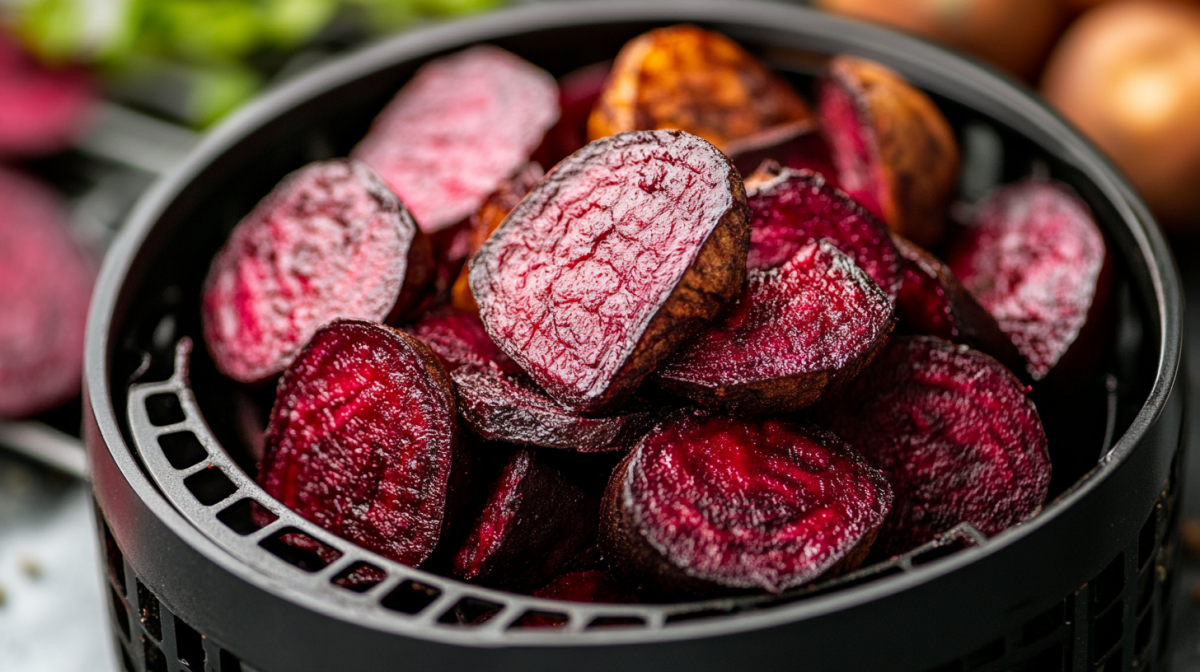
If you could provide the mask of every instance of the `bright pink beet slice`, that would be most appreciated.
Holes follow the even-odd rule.
[[[668,391],[690,398],[705,407],[748,414],[791,412],[815,402],[823,395],[854,377],[882,347],[894,321],[892,306],[883,291],[848,257],[826,240],[801,246],[791,260],[776,269],[751,272],[745,289],[735,304],[681,349],[656,372],[654,380]]]
[[[424,231],[432,234],[471,215],[498,185],[525,164],[560,115],[556,81],[545,71],[496,46],[480,45],[431,61],[422,67],[378,116],[369,132],[351,154],[372,166],[407,205]]]
[[[1046,437],[1036,410],[1019,380],[998,361],[982,353],[929,336],[896,337],[848,389],[821,409],[820,421],[852,445],[886,474],[897,498],[875,545],[888,555],[905,552],[966,521],[991,537],[1039,511],[1048,491],[1051,469]]]
[[[417,567],[428,558],[452,523],[466,470],[458,435],[452,384],[435,355],[416,338],[382,325],[356,321],[338,321],[319,330],[281,378],[266,435],[266,454],[257,479],[267,493],[292,510],[333,533],[398,562]]]
[[[550,583],[532,593],[534,597],[574,602],[597,603],[631,603],[637,601],[631,593],[615,580],[608,570],[590,569],[572,572],[558,576]]]
[[[892,493],[883,476],[837,436],[808,426],[772,419],[753,421],[681,411],[658,425],[622,462],[612,476],[601,507],[601,547],[617,575],[630,585],[640,585],[650,596],[665,600],[697,598],[742,591],[763,590],[777,593],[857,566],[864,558],[891,505]]]
[[[1113,319],[1113,260],[1106,247],[1104,238],[1086,205],[1063,184],[1041,180],[1028,180],[997,189],[976,206],[973,224],[956,243],[948,257],[949,267],[986,310],[990,312],[1024,358],[1028,372],[1036,382],[1051,376],[1065,386],[1085,377],[1097,362],[1111,334]]]
[[[83,359],[85,323],[94,275],[92,263],[69,234],[66,207],[58,195],[31,177],[0,167],[0,418],[24,417],[62,404],[79,393]]]
[[[91,75],[76,66],[52,69],[38,62],[10,37],[0,34],[0,100],[5,101],[0,107],[0,156],[28,156],[49,154],[63,149],[83,131],[96,99],[96,85]]]
[[[202,307],[205,341],[220,372],[240,382],[258,382],[281,372],[321,325],[340,318],[379,322],[401,316],[420,300],[432,272],[432,254],[428,240],[420,231],[405,207],[364,163],[342,159],[311,164],[289,175],[239,223],[214,259],[205,284]]]
[[[514,362],[494,344],[477,315],[471,312],[450,306],[444,306],[424,314],[409,330],[432,349],[440,358],[448,372],[465,365],[472,365],[486,368],[492,366],[505,373],[516,374],[521,372]]]

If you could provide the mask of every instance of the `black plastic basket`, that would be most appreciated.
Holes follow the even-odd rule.
[[[1182,318],[1179,281],[1163,238],[1127,184],[1077,134],[1021,87],[979,65],[919,41],[796,8],[734,1],[650,3],[598,0],[527,7],[403,36],[341,60],[273,91],[212,133],[177,173],[159,183],[140,203],[106,261],[92,307],[87,343],[85,429],[109,578],[114,637],[125,668],[134,671],[514,669],[747,669],[758,667],[816,670],[1148,670],[1161,666],[1174,561],[1183,389],[1172,390],[1180,363]],[[851,53],[886,62],[932,94],[960,135],[970,167],[986,145],[993,178],[1006,181],[1037,171],[1068,183],[1090,204],[1117,257],[1121,280],[1119,330],[1101,371],[1072,396],[1037,399],[1050,437],[1055,473],[1050,501],[1038,517],[988,540],[966,525],[923,548],[840,579],[778,595],[667,605],[594,605],[549,601],[485,589],[393,563],[315,527],[265,495],[245,473],[252,466],[239,423],[257,398],[217,375],[201,346],[189,357],[190,339],[199,337],[198,293],[210,260],[232,227],[284,174],[312,160],[346,154],[385,103],[423,61],[481,41],[501,45],[558,75],[612,57],[626,40],[652,27],[688,21],[725,32],[805,88],[830,53]],[[339,579],[363,562],[387,576],[374,586],[349,588]],[[278,540],[285,533],[306,535],[335,553],[305,554]],[[251,500],[276,514],[276,521],[261,528],[249,514]]]

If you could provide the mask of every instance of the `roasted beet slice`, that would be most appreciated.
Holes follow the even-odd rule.
[[[85,129],[88,115],[96,100],[96,86],[92,76],[79,67],[48,68],[22,49],[18,43],[6,34],[0,34],[0,100],[5,101],[0,107],[0,155],[7,156],[45,155],[63,149]]]
[[[382,325],[357,321],[337,321],[319,330],[281,377],[266,436],[266,455],[257,479],[266,492],[294,511],[335,534],[396,561],[416,567],[427,559],[453,522],[452,514],[466,472],[461,456],[452,383],[433,352],[418,339]]]
[[[466,365],[455,369],[450,375],[456,384],[460,417],[473,432],[486,439],[516,444],[588,452],[623,451],[632,446],[648,428],[651,418],[650,408],[635,404],[633,409],[623,409],[613,415],[593,417],[582,416],[559,405],[522,374],[507,374],[494,367]]]
[[[548,73],[502,49],[482,44],[425,64],[377,117],[370,131],[351,154],[372,166],[412,211],[423,230],[430,233],[449,227],[477,210],[487,195],[525,163],[559,116],[558,95],[555,81]]]
[[[411,332],[432,349],[440,358],[447,372],[465,365],[474,365],[482,367],[494,367],[506,373],[520,373],[519,367],[493,343],[476,314],[449,306],[444,306],[427,313],[411,328]]]
[[[853,378],[884,344],[894,320],[892,307],[886,295],[854,262],[826,240],[802,246],[790,261],[775,270],[752,272],[737,303],[682,348],[655,373],[654,381],[669,391],[689,398],[706,407],[749,414],[790,412],[811,404],[832,389]]]
[[[470,285],[492,339],[548,393],[566,407],[582,412],[602,412],[619,406],[674,348],[696,332],[739,292],[744,281],[749,231],[742,180],[722,153],[703,139],[678,131],[627,132],[594,142],[557,165],[530,193],[493,234],[471,263]]]
[[[1096,365],[1111,334],[1113,319],[1113,262],[1102,235],[1087,206],[1062,184],[1041,180],[1028,180],[996,189],[975,207],[973,224],[956,243],[948,256],[949,267],[986,310],[991,314],[1025,359],[1027,370],[1036,382],[1053,377],[1057,384],[1068,385],[1081,379]]]
[[[744,177],[756,172],[764,162],[771,162],[795,170],[809,170],[822,176],[828,185],[837,187],[837,172],[826,140],[812,121],[802,121],[773,128],[751,137],[731,143],[727,153],[735,166]],[[747,191],[752,190],[746,177]]]
[[[1023,375],[1025,370],[1024,360],[1010,339],[1000,328],[996,321],[962,285],[947,266],[931,254],[913,243],[895,235],[894,241],[903,261],[903,283],[897,299],[896,310],[898,320],[897,331],[902,333],[932,335],[952,342],[965,344],[992,356],[1018,375]]]
[[[788,261],[803,246],[821,239],[828,239],[849,256],[877,283],[893,302],[903,280],[899,255],[885,226],[872,215],[840,191],[829,186],[819,174],[783,168],[772,178],[764,179],[763,173],[755,173],[757,185],[749,194],[748,201],[751,212],[751,241],[747,264],[749,270],[763,270],[777,267]],[[764,173],[772,169],[764,166]]]
[[[402,203],[364,163],[344,159],[311,164],[289,175],[239,223],[212,262],[204,288],[202,311],[205,341],[220,372],[240,382],[257,382],[283,371],[320,326],[339,318],[381,322],[390,316],[399,317],[420,299],[433,271],[431,247]]]
[[[706,415],[684,410],[659,423],[618,466],[605,493],[601,517],[601,547],[617,575],[659,599],[687,599],[748,590],[778,592],[856,567],[864,558],[891,505],[892,493],[883,476],[837,436],[812,427],[773,419],[756,421]]]
[[[514,452],[493,487],[482,512],[454,559],[454,575],[466,580],[508,590],[525,591],[544,585],[552,578],[570,569],[575,561],[595,542],[598,525],[598,503],[586,495],[556,470],[538,459],[533,451],[522,449]]]
[[[613,578],[610,572],[605,570],[592,569],[572,572],[561,575],[545,586],[533,592],[534,597],[574,602],[599,603],[631,603],[637,601],[632,594]]]
[[[678,129],[703,137],[724,150],[730,142],[751,136],[779,125],[809,119],[811,115],[806,104],[788,83],[727,37],[689,25],[678,25],[650,31],[626,43],[616,58],[608,82],[589,119],[589,138],[593,140],[625,131],[663,129]]]
[[[819,114],[831,147],[840,187],[884,221],[893,231],[928,248],[934,246],[942,236],[948,206],[957,181],[959,157],[956,141],[949,123],[928,96],[905,81],[900,75],[876,62],[842,55],[831,60],[828,76],[819,85]]]
[[[1035,407],[1019,380],[998,361],[982,353],[929,336],[896,337],[847,390],[824,406],[819,416],[823,425],[840,435],[887,475],[897,498],[875,545],[889,555],[905,552],[966,521],[990,537],[1037,512],[1046,497],[1051,470],[1046,437]]]
[[[84,346],[84,329],[94,274],[92,263],[69,234],[67,208],[58,195],[34,179],[5,168],[0,168],[0,418],[22,417],[57,406],[79,394]]]
[[[546,134],[542,144],[534,154],[534,159],[544,166],[553,166],[588,143],[587,130],[588,120],[592,110],[604,89],[613,65],[611,60],[580,68],[560,78],[558,82],[561,114],[558,121]]]

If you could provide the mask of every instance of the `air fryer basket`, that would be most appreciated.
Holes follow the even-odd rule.
[[[113,631],[125,670],[144,671],[487,669],[743,669],[762,666],[818,670],[1126,670],[1159,668],[1174,561],[1183,389],[1173,390],[1181,346],[1181,292],[1168,250],[1140,201],[1094,150],[1026,92],[993,72],[919,41],[796,8],[738,1],[650,3],[595,0],[527,7],[407,35],[348,57],[275,90],[211,134],[180,171],[157,185],[140,204],[107,258],[92,306],[87,343],[85,425],[100,528],[108,561]],[[199,289],[212,256],[235,223],[286,173],[312,160],[345,154],[400,85],[427,59],[482,41],[505,47],[558,75],[613,56],[626,40],[652,27],[688,21],[725,32],[805,88],[828,54],[851,53],[886,62],[932,94],[946,112],[966,149],[967,164],[1002,152],[994,177],[1005,182],[1035,172],[1067,182],[1090,204],[1117,257],[1122,281],[1119,330],[1103,368],[1077,395],[1037,400],[1050,434],[1055,473],[1050,500],[1037,518],[988,540],[966,524],[924,548],[835,581],[781,595],[668,605],[593,605],[547,601],[485,589],[398,565],[321,530],[283,508],[254,485],[243,423],[246,410],[270,401],[270,391],[244,391],[216,374],[199,339]],[[339,579],[364,562],[383,572],[381,583],[351,591]],[[298,533],[328,547],[323,554],[302,554],[278,539]],[[251,500],[272,511],[277,520],[260,528],[248,514]],[[549,619],[560,627],[526,627]]]

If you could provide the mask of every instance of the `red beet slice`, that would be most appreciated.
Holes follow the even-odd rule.
[[[440,358],[447,372],[465,365],[474,365],[482,367],[495,367],[504,372],[513,374],[520,373],[520,369],[493,343],[476,314],[449,306],[444,306],[422,316],[410,331],[432,349]]]
[[[837,187],[837,172],[827,143],[812,121],[806,120],[776,127],[731,144],[727,152],[736,167],[743,176],[752,175],[765,161],[772,161],[780,166],[797,170],[809,170],[822,176],[828,185]]]
[[[23,417],[58,406],[80,393],[85,324],[94,275],[92,263],[70,236],[66,208],[60,197],[35,179],[0,167],[0,356],[0,418]]]
[[[82,132],[96,98],[93,78],[81,69],[73,67],[52,69],[38,62],[9,37],[0,34],[0,100],[5,101],[0,107],[0,155],[13,156],[45,155],[63,149]]]
[[[774,179],[762,183],[749,193],[748,202],[751,212],[751,243],[746,266],[752,270],[776,268],[786,262],[803,246],[821,239],[830,240],[868,274],[893,302],[900,288],[902,277],[899,255],[885,226],[869,213],[841,192],[829,186],[819,174],[782,168]]]
[[[853,446],[887,475],[897,497],[876,543],[878,549],[890,554],[903,553],[966,521],[989,537],[1038,512],[1047,494],[1051,470],[1046,437],[1035,407],[1019,380],[999,362],[985,354],[929,336],[897,337],[848,389],[824,408],[823,423]]]
[[[601,547],[619,577],[661,599],[682,599],[749,590],[780,592],[857,566],[863,560],[890,507],[892,493],[884,477],[835,435],[811,427],[772,419],[753,421],[683,411],[660,423],[622,462],[612,476],[601,507]]]
[[[559,115],[557,86],[551,75],[505,50],[483,44],[429,62],[418,71],[374,121],[372,128],[351,154],[372,166],[412,211],[423,230],[430,234],[452,225],[476,211],[489,193],[527,162]]]
[[[963,286],[944,263],[915,244],[895,235],[894,241],[903,261],[903,283],[895,305],[898,318],[897,332],[931,335],[953,342],[965,344],[992,356],[1018,375],[1023,375],[1025,370],[1023,358],[993,318]]]
[[[526,197],[485,244],[471,264],[470,283],[484,323],[493,340],[560,404],[578,411],[599,413],[619,406],[675,347],[696,332],[741,290],[749,233],[741,178],[721,152],[703,139],[678,131],[634,131],[598,140],[561,162]]]
[[[950,269],[993,317],[1024,358],[1027,370],[1036,382],[1053,375],[1062,385],[1081,379],[1095,366],[1110,336],[1113,319],[1113,262],[1100,231],[1085,204],[1062,184],[1041,180],[1028,180],[999,188],[982,200],[975,209],[974,224],[957,242],[948,257]]]
[[[826,240],[803,246],[788,263],[774,270],[752,272],[738,302],[681,349],[655,373],[655,382],[672,392],[689,398],[706,407],[748,414],[790,412],[810,404],[858,374],[883,345],[893,323],[893,309],[886,296],[854,262]]]
[[[639,405],[608,416],[590,417],[582,416],[561,406],[539,389],[524,374],[509,375],[493,367],[463,365],[450,374],[456,384],[460,417],[473,432],[485,439],[529,446],[537,446],[585,452],[624,451],[633,445],[648,428],[652,417],[649,408]]]
[[[561,575],[545,586],[533,592],[534,597],[574,602],[599,603],[630,603],[638,601],[627,590],[616,581],[608,571],[592,569],[572,572]]]
[[[459,495],[454,492],[466,475],[460,451],[452,384],[433,352],[416,338],[382,325],[356,321],[338,321],[319,330],[281,378],[266,435],[266,455],[257,479],[265,491],[290,509],[333,533],[398,562],[417,567],[428,558],[453,522],[452,508]]]
[[[544,166],[553,166],[588,143],[587,134],[588,117],[603,91],[612,67],[612,61],[605,61],[580,68],[560,78],[558,82],[561,115],[556,123],[546,134],[541,145],[534,155],[535,159]]]
[[[550,579],[567,570],[595,542],[598,522],[598,505],[553,468],[540,461],[532,451],[523,449],[514,452],[502,471],[469,535],[454,560],[454,575],[463,579],[502,589],[524,591],[546,584]]]

